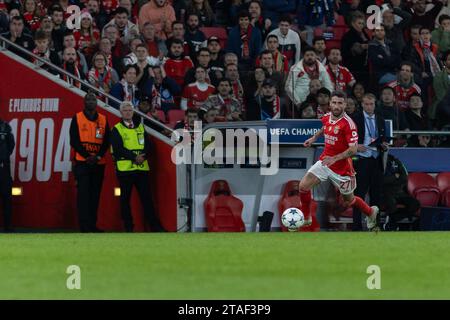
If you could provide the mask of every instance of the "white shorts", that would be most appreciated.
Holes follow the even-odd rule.
[[[315,176],[322,182],[328,179],[338,188],[341,194],[345,195],[353,193],[356,188],[356,178],[353,176],[343,176],[336,173],[332,171],[329,167],[322,165],[322,161],[320,159],[307,171]]]
[[[326,179],[328,180],[323,181],[319,184],[315,186],[312,190],[312,196],[315,201],[334,202],[336,202],[336,191],[335,187],[330,180],[331,179]]]

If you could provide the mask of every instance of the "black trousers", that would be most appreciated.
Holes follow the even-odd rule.
[[[105,165],[98,165],[96,164],[92,165],[82,162],[77,162],[74,168],[74,173],[77,184],[77,204],[79,224],[81,232],[95,232],[99,231],[96,226],[97,220],[97,214],[104,175]]]
[[[356,172],[356,179],[357,187],[355,191],[355,196],[359,196],[364,200],[367,193],[369,193],[371,206],[375,205],[380,206],[383,178],[383,174],[382,163],[380,157],[376,159],[372,157],[368,158],[359,157],[358,161],[354,161],[354,164]],[[352,227],[353,231],[358,231],[362,230],[362,219],[361,212],[357,209],[353,207],[353,223]]]
[[[386,208],[386,213],[391,217],[394,222],[396,222],[403,219],[403,218],[410,217],[414,216],[419,209],[420,205],[419,201],[411,196],[406,194],[402,195],[398,195],[385,193],[384,196],[383,201]],[[398,209],[397,204],[405,206],[405,208]]]
[[[12,180],[10,170],[10,166],[7,162],[6,164],[0,163],[0,195],[2,200],[3,208],[4,225],[5,231],[12,228],[11,218],[12,220],[12,196],[11,192],[12,186]]]
[[[121,191],[120,199],[121,213],[125,229],[128,232],[132,232],[134,227],[130,204],[130,200],[133,186],[135,186],[139,196],[144,211],[144,215],[152,231],[164,231],[155,212],[149,186],[149,182],[148,173],[144,171],[137,171],[119,175],[118,178]]]

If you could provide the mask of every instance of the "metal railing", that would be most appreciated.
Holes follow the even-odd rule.
[[[110,108],[115,110],[119,110],[108,103],[111,101],[120,105],[121,101],[107,93],[94,86],[88,82],[79,78],[47,60],[46,60],[11,41],[7,39],[0,35],[0,50],[8,50],[8,45],[18,50],[26,55],[35,59],[46,65],[59,73],[69,78],[73,81],[79,82],[82,86],[86,87],[95,92],[98,96],[102,96],[108,99],[104,103],[106,107],[105,109]],[[150,121],[153,124],[171,133],[175,130],[158,121],[150,117],[146,114],[142,112],[137,109],[134,109],[134,112],[143,118]],[[159,135],[167,137],[149,127],[149,130],[154,136],[167,143],[172,140],[168,139],[161,139]],[[43,68],[39,66],[35,66],[38,70]]]

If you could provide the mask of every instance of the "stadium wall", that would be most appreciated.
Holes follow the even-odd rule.
[[[18,57],[13,59],[7,52],[0,52],[0,117],[11,124],[16,140],[16,147],[11,158],[11,170],[14,182],[13,186],[22,188],[22,196],[13,196],[13,223],[15,227],[37,228],[77,229],[76,200],[76,187],[72,171],[69,131],[71,119],[75,113],[83,109],[83,93],[77,89],[64,87],[65,83],[49,74],[44,75],[43,70],[33,70],[28,62]],[[152,186],[159,186],[152,189],[155,205],[165,228],[171,231],[177,231],[177,204],[176,167],[170,160],[171,146],[153,137],[150,182]],[[114,188],[118,186],[111,155],[106,156],[107,162],[99,209],[98,228],[110,231],[122,230],[119,197],[114,196]],[[131,198],[136,231],[142,231],[146,229],[136,191]],[[120,119],[112,113],[99,109],[107,118],[111,127]]]

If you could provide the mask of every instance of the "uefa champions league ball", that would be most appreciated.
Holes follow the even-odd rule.
[[[296,208],[287,208],[283,213],[281,219],[283,225],[290,231],[298,231],[299,228],[304,225],[305,221],[303,212],[300,209]]]

